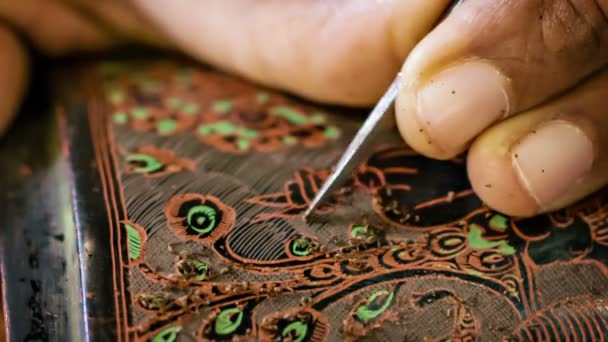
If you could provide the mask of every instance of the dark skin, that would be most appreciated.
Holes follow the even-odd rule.
[[[400,132],[411,147],[428,157],[446,159],[468,150],[468,171],[474,190],[490,206],[508,214],[526,216],[561,208],[608,184],[608,72],[608,0],[547,0],[510,1],[468,0],[459,5],[438,27],[432,28],[451,1],[445,0],[333,0],[329,1],[275,0],[182,0],[169,2],[161,0],[22,0],[0,2],[0,95],[0,133],[6,131],[19,106],[29,75],[28,57],[18,36],[26,37],[42,52],[52,56],[61,56],[81,51],[97,51],[135,42],[182,51],[198,59],[265,85],[283,89],[317,101],[354,106],[370,106],[377,100],[395,75],[401,70],[401,90],[397,101],[396,118]]]

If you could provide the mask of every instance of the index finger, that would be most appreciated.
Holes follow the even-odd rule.
[[[246,0],[221,1],[215,0],[184,0],[174,1],[152,0],[137,0],[138,7],[185,51],[195,57],[264,85],[287,90],[313,100],[353,106],[370,105],[377,101],[393,79],[403,61],[411,49],[431,28],[449,4],[449,0],[350,1]]]

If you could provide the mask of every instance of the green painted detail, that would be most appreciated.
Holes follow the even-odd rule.
[[[446,240],[445,239],[444,243],[446,246],[451,247],[460,245],[462,242],[462,240],[458,238],[451,238]]]
[[[157,124],[157,129],[159,134],[164,135],[170,134],[174,133],[177,126],[177,124],[175,120],[170,118],[166,118],[162,120],[160,120]]]
[[[279,106],[272,108],[271,113],[276,116],[284,118],[290,122],[296,125],[301,125],[305,124],[308,120],[306,116],[290,107],[282,106]]]
[[[471,224],[468,236],[468,241],[470,246],[475,249],[489,249],[498,247],[499,250],[502,254],[509,255],[515,254],[516,251],[514,247],[510,246],[507,241],[503,240],[491,241],[487,240],[482,236],[483,230],[481,227],[475,224]]]
[[[170,97],[166,100],[166,102],[167,106],[172,109],[177,109],[181,107],[182,106],[182,102],[181,98],[174,96]]]
[[[230,135],[236,135],[240,138],[236,142],[237,148],[241,150],[248,150],[251,146],[251,140],[256,138],[259,134],[258,131],[242,127],[238,127],[231,123],[226,121],[221,121],[213,124],[207,125],[202,125],[198,127],[199,134],[204,136],[208,136],[216,133],[223,136]]]
[[[140,231],[128,224],[123,224],[127,234],[128,244],[128,255],[131,260],[136,260],[141,257],[142,249],[142,236],[140,236]]]
[[[239,139],[237,142],[237,147],[241,150],[247,150],[250,146],[250,141],[246,139]]]
[[[291,250],[294,255],[301,256],[307,256],[311,254],[310,248],[311,246],[311,242],[309,239],[303,238],[299,238],[294,241],[292,245]]]
[[[256,99],[259,104],[264,104],[268,102],[270,98],[270,95],[266,92],[261,92],[257,94]]]
[[[114,124],[115,123],[119,125],[122,125],[127,123],[128,121],[128,116],[123,112],[115,112],[112,117],[113,117]]]
[[[327,127],[324,131],[324,136],[327,138],[334,139],[339,137],[340,135],[340,131],[337,127],[331,126],[329,127]]]
[[[180,332],[181,332],[182,328],[180,326],[176,326],[174,327],[170,327],[163,330],[156,335],[152,338],[151,342],[173,342],[177,341],[177,337]]]
[[[108,96],[109,100],[111,103],[116,105],[122,103],[125,99],[126,98],[125,93],[121,90],[113,88],[112,87],[109,91]]]
[[[214,127],[215,131],[221,135],[225,135],[238,133],[237,131],[237,127],[231,123],[226,121],[221,121],[216,123],[215,123]]]
[[[200,105],[196,103],[186,103],[179,97],[174,96],[167,99],[166,105],[170,108],[184,114],[193,115],[198,113],[200,109]]]
[[[286,145],[295,145],[297,143],[298,139],[292,136],[286,136],[282,138],[282,142]]]
[[[199,125],[197,128],[198,133],[203,136],[207,136],[211,135],[214,131],[213,126],[211,125]]]
[[[508,220],[505,216],[498,214],[494,214],[490,220],[490,225],[495,228],[497,228],[501,230],[506,230],[508,227]]]
[[[199,113],[200,109],[200,105],[196,103],[187,103],[181,107],[181,112],[185,114],[193,115]]]
[[[358,238],[362,235],[367,234],[368,230],[368,226],[362,225],[355,225],[357,226],[353,226],[351,230],[351,238]]]
[[[309,119],[311,123],[316,124],[322,124],[326,122],[326,116],[322,113],[315,113],[311,115]]]
[[[297,342],[303,342],[306,337],[309,329],[308,325],[299,321],[291,323],[285,327],[281,333],[282,338],[291,337],[290,341]]]
[[[141,107],[133,107],[130,112],[133,117],[137,119],[146,119],[150,114],[147,108]]]
[[[400,249],[396,247],[392,247],[390,251],[393,252],[395,252],[399,250]]]
[[[220,121],[213,124],[205,125],[198,126],[198,130],[201,135],[206,136],[216,133],[221,135],[225,135],[234,134],[237,129],[232,123],[225,121]]]
[[[209,206],[203,205],[199,205],[191,208],[188,212],[186,220],[188,227],[196,232],[200,234],[206,234],[212,231],[216,227],[217,221],[217,210]]]
[[[140,153],[142,154],[131,154],[126,157],[126,161],[129,163],[134,163],[141,164],[141,166],[135,167],[132,171],[139,173],[152,173],[160,170],[163,168],[164,164],[157,159],[147,154]]]
[[[213,110],[219,113],[226,113],[233,109],[233,102],[229,100],[219,100],[221,101],[216,101],[213,105]]]
[[[366,323],[382,314],[391,304],[394,297],[393,293],[386,290],[378,290],[371,295],[366,302],[366,303],[357,308],[355,315],[361,321]],[[376,299],[384,295],[387,298],[383,298],[381,303],[375,303]]]
[[[234,333],[239,327],[242,323],[244,314],[240,309],[236,308],[230,308],[222,311],[217,317],[214,324],[214,330],[216,334],[221,335],[228,335]]]
[[[238,135],[244,138],[251,139],[258,137],[259,134],[258,131],[246,128],[239,128],[237,132]]]
[[[206,263],[198,261],[193,261],[193,264],[199,274],[194,279],[198,281],[203,281],[209,274],[209,267]]]

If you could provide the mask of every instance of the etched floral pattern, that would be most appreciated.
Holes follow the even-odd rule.
[[[227,169],[220,179],[211,163],[195,168],[177,151],[147,146],[124,153],[117,173],[129,180],[142,180],[139,196],[128,197],[126,213],[111,212],[121,219],[110,232],[117,237],[113,256],[123,261],[114,265],[117,272],[127,269],[128,275],[117,279],[133,287],[117,290],[131,315],[126,325],[125,340],[157,341],[194,338],[199,340],[246,341],[402,340],[459,341],[502,340],[515,341],[542,340],[600,341],[608,338],[608,237],[608,201],[605,190],[565,210],[529,219],[511,218],[487,208],[474,194],[467,179],[464,160],[434,161],[418,155],[405,146],[384,146],[354,170],[351,180],[318,211],[328,221],[309,227],[299,218],[330,173],[306,164],[286,165],[278,184],[234,178]],[[111,70],[105,94],[113,130],[130,129],[163,144],[180,134],[193,134],[192,143],[210,145],[238,162],[258,152],[262,161],[273,151],[313,148],[339,139],[328,116],[311,107],[210,72],[165,65],[139,70]],[[163,202],[142,206],[152,185],[163,189],[155,193]],[[259,174],[272,175],[278,172],[261,162]],[[170,184],[181,170],[182,182],[178,188]],[[107,177],[108,190],[126,190],[114,185]],[[139,207],[151,208],[144,215],[134,210]],[[104,165],[106,171],[117,165]]]
[[[312,106],[300,104],[281,95],[265,91],[258,88],[212,72],[184,67],[173,71],[174,66],[159,63],[145,70],[132,70],[119,65],[108,64],[100,68],[99,74],[103,79],[105,99],[112,113],[113,122],[118,126],[128,126],[137,131],[152,132],[162,136],[170,136],[181,133],[194,134],[203,142],[225,152],[240,154],[252,152],[275,152],[297,145],[309,148],[319,147],[340,137],[340,128],[330,122],[327,114]]]

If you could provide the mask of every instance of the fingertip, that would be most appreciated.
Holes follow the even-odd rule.
[[[0,136],[2,136],[8,129],[17,112],[26,89],[29,67],[28,55],[24,47],[17,37],[8,27],[0,24],[0,56],[0,93],[2,96],[0,99]]]
[[[458,25],[458,21],[450,16],[451,21],[456,21],[456,23],[444,21],[416,45],[407,58],[401,70],[401,88],[396,100],[396,117],[397,125],[401,134],[410,147],[425,156],[437,159],[447,159],[452,158],[459,154],[467,147],[466,142],[452,143],[452,135],[459,137],[463,132],[453,132],[455,128],[438,129],[435,121],[432,117],[439,117],[450,118],[454,108],[459,109],[452,106],[457,93],[458,98],[462,98],[461,89],[448,89],[448,94],[441,94],[441,91],[428,92],[427,96],[422,96],[423,90],[430,85],[443,84],[443,80],[437,83],[436,76],[449,69],[457,62],[462,62],[466,55],[464,47],[469,38],[468,32],[456,32],[453,27]],[[435,104],[448,111],[442,114],[427,104]],[[420,109],[425,104],[425,110]]]
[[[429,133],[423,122],[421,122],[417,114],[417,95],[411,90],[415,87],[411,83],[416,82],[409,78],[402,78],[399,93],[396,99],[395,106],[395,112],[397,128],[402,137],[409,146],[416,151],[421,154],[431,158],[443,160],[450,159],[457,155],[461,151],[446,151]]]
[[[510,139],[505,139],[504,132],[497,132],[493,134],[484,134],[473,143],[469,150],[467,161],[467,171],[473,189],[483,202],[493,209],[512,216],[526,217],[536,215],[540,209],[537,203],[521,182],[513,166]]]
[[[608,117],[603,109],[608,103],[605,92],[608,81],[608,73],[601,73],[561,97],[530,111],[524,112],[495,125],[486,131],[476,139],[469,150],[467,170],[473,189],[484,202],[492,208],[510,215],[523,217],[558,210],[570,205],[600,189],[608,183],[608,158],[604,152],[608,139],[604,133],[608,125]]]

